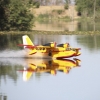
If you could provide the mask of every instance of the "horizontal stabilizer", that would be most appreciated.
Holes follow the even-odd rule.
[[[30,45],[18,44],[18,46],[25,46],[25,48],[33,48],[31,49],[36,48],[36,46]]]

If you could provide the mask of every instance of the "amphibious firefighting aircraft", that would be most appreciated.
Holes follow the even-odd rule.
[[[51,42],[44,45],[34,45],[30,39],[27,35],[23,35],[25,36],[22,36],[23,44],[19,44],[18,46],[23,46],[23,47],[28,49],[28,55],[29,57],[38,56],[36,57],[40,56],[44,57],[59,58],[66,58],[70,57],[79,56],[81,54],[79,50],[81,49],[79,48],[73,48],[69,46],[69,43],[61,44],[56,45],[56,42]]]
[[[22,72],[23,72],[23,80],[27,81],[28,80],[29,80],[33,73],[49,73],[53,75],[56,75],[57,74],[57,70],[58,71],[66,73],[69,73],[70,70],[75,67],[79,67],[80,66],[80,62],[82,62],[78,59],[74,58],[73,60],[66,59],[56,60],[40,60],[40,62],[38,58],[38,60],[29,59],[25,59],[28,61],[26,61],[28,65],[27,67],[24,67],[24,70],[18,70]]]

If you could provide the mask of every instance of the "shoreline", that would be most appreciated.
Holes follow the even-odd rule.
[[[23,34],[37,34],[50,35],[100,35],[100,31],[45,31],[41,30],[43,31],[34,30],[32,31],[0,31],[0,35],[8,34],[6,35],[10,34],[12,35]]]

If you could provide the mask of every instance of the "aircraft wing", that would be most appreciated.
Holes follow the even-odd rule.
[[[50,48],[52,47],[48,46],[47,46],[40,45],[35,47],[39,48]]]
[[[18,46],[25,46],[25,48],[31,48],[29,49],[38,48],[52,48],[49,46],[38,45],[32,46],[34,45],[30,45],[18,44]]]
[[[18,44],[18,46],[25,46],[25,48],[33,48],[31,49],[36,48],[36,46],[30,45]]]

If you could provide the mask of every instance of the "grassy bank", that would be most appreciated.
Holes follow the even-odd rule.
[[[35,30],[33,31],[8,31],[10,32],[6,31],[2,31],[1,30],[0,35],[7,34],[13,34],[11,35],[20,34],[24,34],[22,35],[27,34],[43,34],[47,35],[45,34],[50,35],[100,35],[100,31],[39,31]]]

